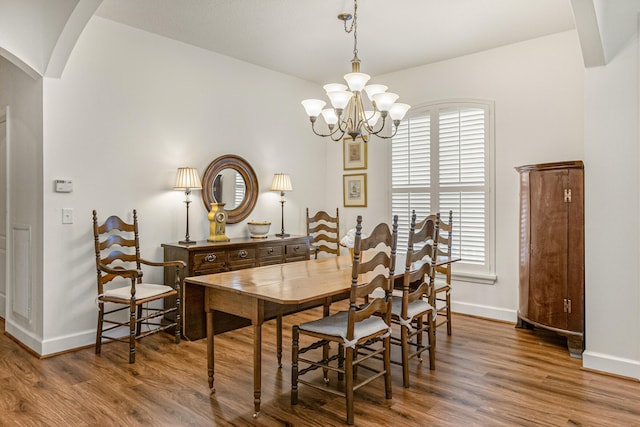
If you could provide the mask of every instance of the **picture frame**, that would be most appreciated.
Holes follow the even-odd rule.
[[[343,164],[344,170],[350,170],[367,169],[367,145],[361,135],[354,140],[350,135],[343,138]]]
[[[360,173],[358,174],[347,174],[343,175],[343,197],[344,207],[367,207],[367,173]]]

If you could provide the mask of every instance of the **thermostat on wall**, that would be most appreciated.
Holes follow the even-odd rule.
[[[73,191],[73,185],[71,180],[55,180],[55,191],[59,193],[69,193]]]

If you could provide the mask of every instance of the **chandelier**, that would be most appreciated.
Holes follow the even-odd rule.
[[[352,72],[344,75],[347,85],[339,83],[328,84],[323,86],[332,107],[324,109],[326,102],[318,99],[305,99],[302,103],[310,120],[313,132],[318,136],[329,137],[335,141],[340,141],[346,133],[354,140],[360,135],[366,143],[372,134],[382,138],[392,138],[396,133],[400,122],[411,106],[395,102],[399,97],[396,93],[387,92],[387,86],[379,84],[367,84],[371,76],[360,72],[360,60],[357,55],[357,0],[354,0],[354,14],[343,13],[338,15],[338,19],[343,20],[345,33],[354,34],[354,43],[352,65]],[[388,116],[393,121],[393,131],[391,135],[386,136],[381,133],[385,127]],[[317,119],[321,115],[329,131],[321,132],[316,127]],[[372,108],[365,110],[362,92],[364,90]],[[347,22],[353,18],[352,26],[347,27]]]

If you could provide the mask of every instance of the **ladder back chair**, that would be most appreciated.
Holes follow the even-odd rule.
[[[429,366],[431,370],[435,370],[435,330],[434,290],[433,292],[439,224],[439,214],[434,222],[430,217],[423,221],[420,228],[416,228],[416,214],[414,210],[411,219],[401,297],[394,294],[392,306],[392,322],[400,327],[400,336],[392,336],[391,343],[401,347],[401,362],[392,360],[392,363],[401,365],[403,372],[403,385],[406,389],[410,386],[409,369],[409,361],[415,357],[422,361],[422,353],[428,350],[429,358]],[[427,345],[423,344],[423,336],[427,334]]]
[[[392,396],[390,371],[391,295],[396,254],[397,236],[397,216],[394,217],[392,227],[384,223],[378,224],[367,238],[361,238],[362,217],[358,215],[356,230],[349,304],[348,310],[339,312],[317,320],[292,326],[292,360],[291,405],[298,404],[298,383],[344,397],[346,401],[346,420],[348,424],[354,424],[354,391],[380,377],[384,377],[385,385],[385,397],[390,400]],[[343,390],[327,386],[329,379],[329,371],[336,373],[338,381],[344,380]],[[315,381],[307,375],[322,367],[324,382]],[[365,301],[365,297],[380,287],[383,296]],[[315,341],[305,347],[300,346],[300,336],[311,337]],[[362,345],[377,348],[373,352],[365,354],[360,353],[356,350]],[[369,374],[355,380],[354,371],[359,366]],[[322,349],[321,360],[306,352]],[[337,346],[337,351],[331,356],[329,346],[330,342]]]
[[[317,260],[319,252],[324,252],[328,254],[339,256],[340,252],[339,212],[337,207],[335,217],[324,211],[319,211],[312,216],[310,216],[308,207],[306,210],[306,220],[307,234],[310,238],[310,244]]]
[[[436,266],[436,275],[434,287],[435,292],[436,316],[436,328],[446,324],[447,334],[450,337],[452,333],[451,312],[451,263],[446,263],[448,264]],[[439,236],[437,242],[437,255],[442,256],[451,257],[452,253],[453,229],[453,213],[450,209],[448,217],[448,222],[444,221],[441,217],[439,225]],[[431,215],[430,218],[436,217]]]
[[[175,333],[175,343],[179,344],[181,332],[180,290],[185,264],[181,261],[151,262],[140,257],[137,211],[133,209],[133,223],[127,223],[117,216],[109,216],[104,223],[99,224],[96,210],[93,210],[93,224],[97,277],[98,296],[96,300],[98,307],[98,320],[95,352],[100,355],[103,339],[129,343],[129,363],[135,363],[136,340],[154,333],[173,328]],[[172,285],[144,283],[142,265],[175,269]],[[128,328],[128,337],[115,336],[109,332],[122,327]],[[165,305],[161,308],[151,307],[149,303],[162,299]],[[174,319],[163,317],[172,312]],[[124,310],[128,310],[128,318],[123,315]]]

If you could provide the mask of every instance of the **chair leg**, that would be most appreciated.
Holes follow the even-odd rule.
[[[99,303],[98,321],[96,335],[96,339],[95,354],[100,354],[101,352],[102,334],[103,327],[104,307],[104,303]]]
[[[433,314],[433,311],[427,315],[427,321],[429,326],[428,328],[429,360],[429,364],[430,370],[435,370],[435,358],[436,340],[436,336],[435,332],[436,326],[435,318],[438,314]]]
[[[450,336],[452,335],[451,312],[451,304],[450,291],[449,289],[446,293],[446,308],[447,328],[447,335]]]
[[[385,349],[383,359],[385,374],[385,393],[386,399],[392,399],[391,369],[391,357],[390,353],[391,343],[391,337],[387,336],[383,341]]]
[[[354,424],[354,392],[353,388],[354,384],[353,359],[353,347],[347,347],[345,354],[345,387],[346,409],[346,418],[347,424],[352,425]]]
[[[278,368],[282,368],[282,348],[283,350],[282,343],[282,315],[278,315],[276,320],[277,326],[277,356]]]
[[[142,305],[138,305],[137,308],[137,319],[142,319],[143,309]],[[140,322],[136,322],[136,336],[139,336],[141,333],[142,327],[142,323]]]
[[[338,381],[343,381],[344,379],[344,348],[343,344],[339,343],[338,346]]]
[[[137,312],[135,304],[131,304],[130,309],[130,323],[129,346],[129,363],[131,364],[135,363],[135,356],[136,348],[135,350],[136,334],[136,312]]]
[[[299,327],[296,325],[294,325],[292,331],[292,346],[291,369],[291,405],[296,405],[298,402],[298,360],[299,338]]]
[[[409,370],[409,354],[408,335],[409,331],[407,326],[403,325],[401,327],[401,353],[402,361],[403,381],[403,385],[406,389],[410,387]],[[386,355],[386,349],[385,352]]]
[[[181,316],[181,303],[180,299],[179,292],[176,298],[176,314],[175,318],[176,323],[175,330],[175,343],[179,345],[181,338],[181,325],[182,321]]]
[[[423,339],[423,334],[419,332],[416,337],[417,350],[424,348]],[[423,318],[422,316],[417,319],[416,318],[417,327],[416,325],[417,330],[422,330],[423,326]],[[417,357],[419,361],[422,362],[422,357],[421,355]]]

